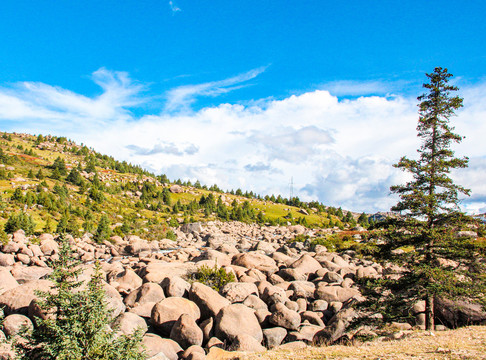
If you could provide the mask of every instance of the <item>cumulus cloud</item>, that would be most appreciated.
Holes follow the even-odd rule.
[[[304,200],[317,199],[325,204],[360,211],[386,211],[397,201],[389,192],[389,185],[404,183],[407,176],[391,166],[403,155],[415,157],[419,142],[416,135],[417,111],[415,95],[390,95],[386,87],[380,90],[380,83],[363,85],[363,90],[359,90],[359,83],[353,83],[355,94],[371,91],[374,95],[342,98],[322,89],[277,100],[271,99],[258,100],[246,105],[225,103],[195,111],[187,111],[200,96],[218,96],[245,84],[262,72],[261,68],[224,80],[180,87],[167,91],[167,111],[157,114],[147,114],[136,117],[129,109],[150,101],[143,86],[131,80],[128,74],[100,69],[91,77],[101,88],[101,94],[90,97],[51,85],[27,82],[0,88],[0,120],[4,130],[62,134],[117,158],[141,165],[157,173],[165,173],[172,179],[178,178],[210,184],[217,184],[224,189],[243,189],[263,194],[280,194],[288,196],[290,178],[294,180],[294,194]],[[463,200],[463,207],[471,212],[482,211],[486,206],[486,156],[482,138],[486,131],[486,104],[483,100],[486,95],[486,83],[461,86],[465,106],[452,121],[458,133],[466,136],[464,142],[455,147],[457,154],[470,156],[470,168],[452,173],[454,180],[472,190],[472,197]]]
[[[321,129],[316,126],[308,126],[298,129],[286,128],[271,130],[267,133],[262,133],[261,130],[256,130],[247,138],[250,142],[263,146],[263,152],[270,161],[277,159],[289,162],[297,162],[305,160],[308,157],[318,153],[318,146],[330,144],[335,141],[329,131]]]

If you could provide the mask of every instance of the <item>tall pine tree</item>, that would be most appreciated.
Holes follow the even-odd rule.
[[[417,161],[404,157],[394,166],[412,175],[412,180],[403,185],[392,186],[391,191],[399,195],[400,199],[392,209],[402,214],[399,220],[393,220],[386,235],[385,243],[380,252],[383,259],[395,261],[406,269],[398,279],[392,278],[376,281],[369,280],[368,286],[374,283],[375,287],[368,295],[376,295],[382,301],[373,305],[376,308],[386,309],[385,313],[388,320],[397,320],[404,314],[409,315],[413,303],[425,300],[426,328],[434,330],[434,301],[437,297],[451,299],[463,297],[469,300],[484,300],[485,288],[484,261],[484,248],[479,247],[477,243],[469,238],[458,236],[458,231],[465,226],[468,219],[459,209],[459,195],[469,195],[469,190],[453,182],[450,176],[452,170],[467,167],[468,159],[455,157],[451,146],[462,141],[463,137],[455,133],[449,122],[456,110],[462,107],[463,99],[452,94],[459,89],[448,82],[452,76],[446,69],[438,67],[431,73],[426,75],[430,81],[422,86],[429,91],[419,97],[419,119],[417,128],[418,136],[422,141]]]

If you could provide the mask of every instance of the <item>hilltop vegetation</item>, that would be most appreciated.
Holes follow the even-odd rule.
[[[79,145],[63,137],[2,133],[0,140],[0,227],[10,233],[21,228],[28,234],[43,232],[68,233],[76,236],[86,232],[93,233],[99,241],[113,235],[137,234],[149,239],[174,236],[171,229],[182,223],[217,220],[235,220],[253,223],[276,225],[281,224],[299,224],[314,228],[329,228],[350,229],[357,225],[368,226],[368,216],[325,206],[317,202],[305,203],[300,201],[298,197],[287,199],[273,195],[264,197],[240,189],[224,192],[216,185],[209,186],[177,180],[172,182],[164,175],[155,175],[138,166],[116,160],[112,157],[101,154],[83,145]]]

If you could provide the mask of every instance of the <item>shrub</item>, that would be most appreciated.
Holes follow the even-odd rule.
[[[52,263],[53,271],[49,279],[54,283],[53,292],[38,292],[40,309],[53,315],[45,319],[36,318],[37,325],[32,332],[23,334],[24,341],[17,342],[16,346],[23,359],[96,360],[120,359],[127,360],[141,360],[147,358],[141,346],[142,333],[138,330],[130,336],[123,335],[116,337],[116,328],[112,332],[108,326],[113,321],[111,313],[106,304],[99,263],[95,266],[95,273],[84,289],[77,279],[80,273],[79,262],[73,258],[71,249],[67,240],[63,239],[61,245],[58,259]]]
[[[302,243],[309,239],[309,235],[299,234],[294,237],[294,238],[287,241],[288,242],[290,243],[295,242],[302,242]]]
[[[109,238],[111,235],[112,231],[110,227],[110,223],[108,217],[104,214],[101,218],[95,233],[94,235],[94,239],[97,243],[101,243],[105,240]]]
[[[177,240],[177,236],[176,235],[172,230],[168,230],[165,235],[165,239],[166,238],[170,240],[175,240],[173,241]]]
[[[236,281],[234,274],[230,272],[228,272],[223,268],[216,265],[212,268],[208,266],[204,265],[199,268],[197,272],[193,274],[193,279],[198,282],[202,283],[212,288],[217,291],[221,289],[228,283]]]
[[[0,245],[6,245],[8,242],[8,238],[7,234],[4,230],[0,228]]]
[[[10,215],[9,219],[8,219],[4,229],[8,233],[12,233],[20,229],[24,230],[27,235],[33,235],[34,231],[36,225],[31,216],[23,212],[19,213]]]

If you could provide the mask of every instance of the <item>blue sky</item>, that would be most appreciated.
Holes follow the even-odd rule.
[[[239,187],[261,193],[280,193],[287,196],[290,178],[294,177],[295,193],[305,200],[318,199],[326,204],[362,211],[387,210],[396,200],[389,196],[388,186],[406,179],[390,167],[402,154],[413,156],[415,151],[416,101],[427,73],[437,66],[450,68],[465,100],[465,106],[456,119],[458,131],[468,137],[456,150],[471,157],[471,168],[453,176],[473,189],[473,196],[463,203],[469,212],[486,211],[486,154],[482,141],[485,134],[483,96],[486,92],[485,64],[486,5],[484,1],[264,1],[186,1],[182,0],[94,1],[4,1],[0,2],[0,126],[1,130],[64,135],[123,160],[135,162],[173,178],[196,179],[228,189]]]

